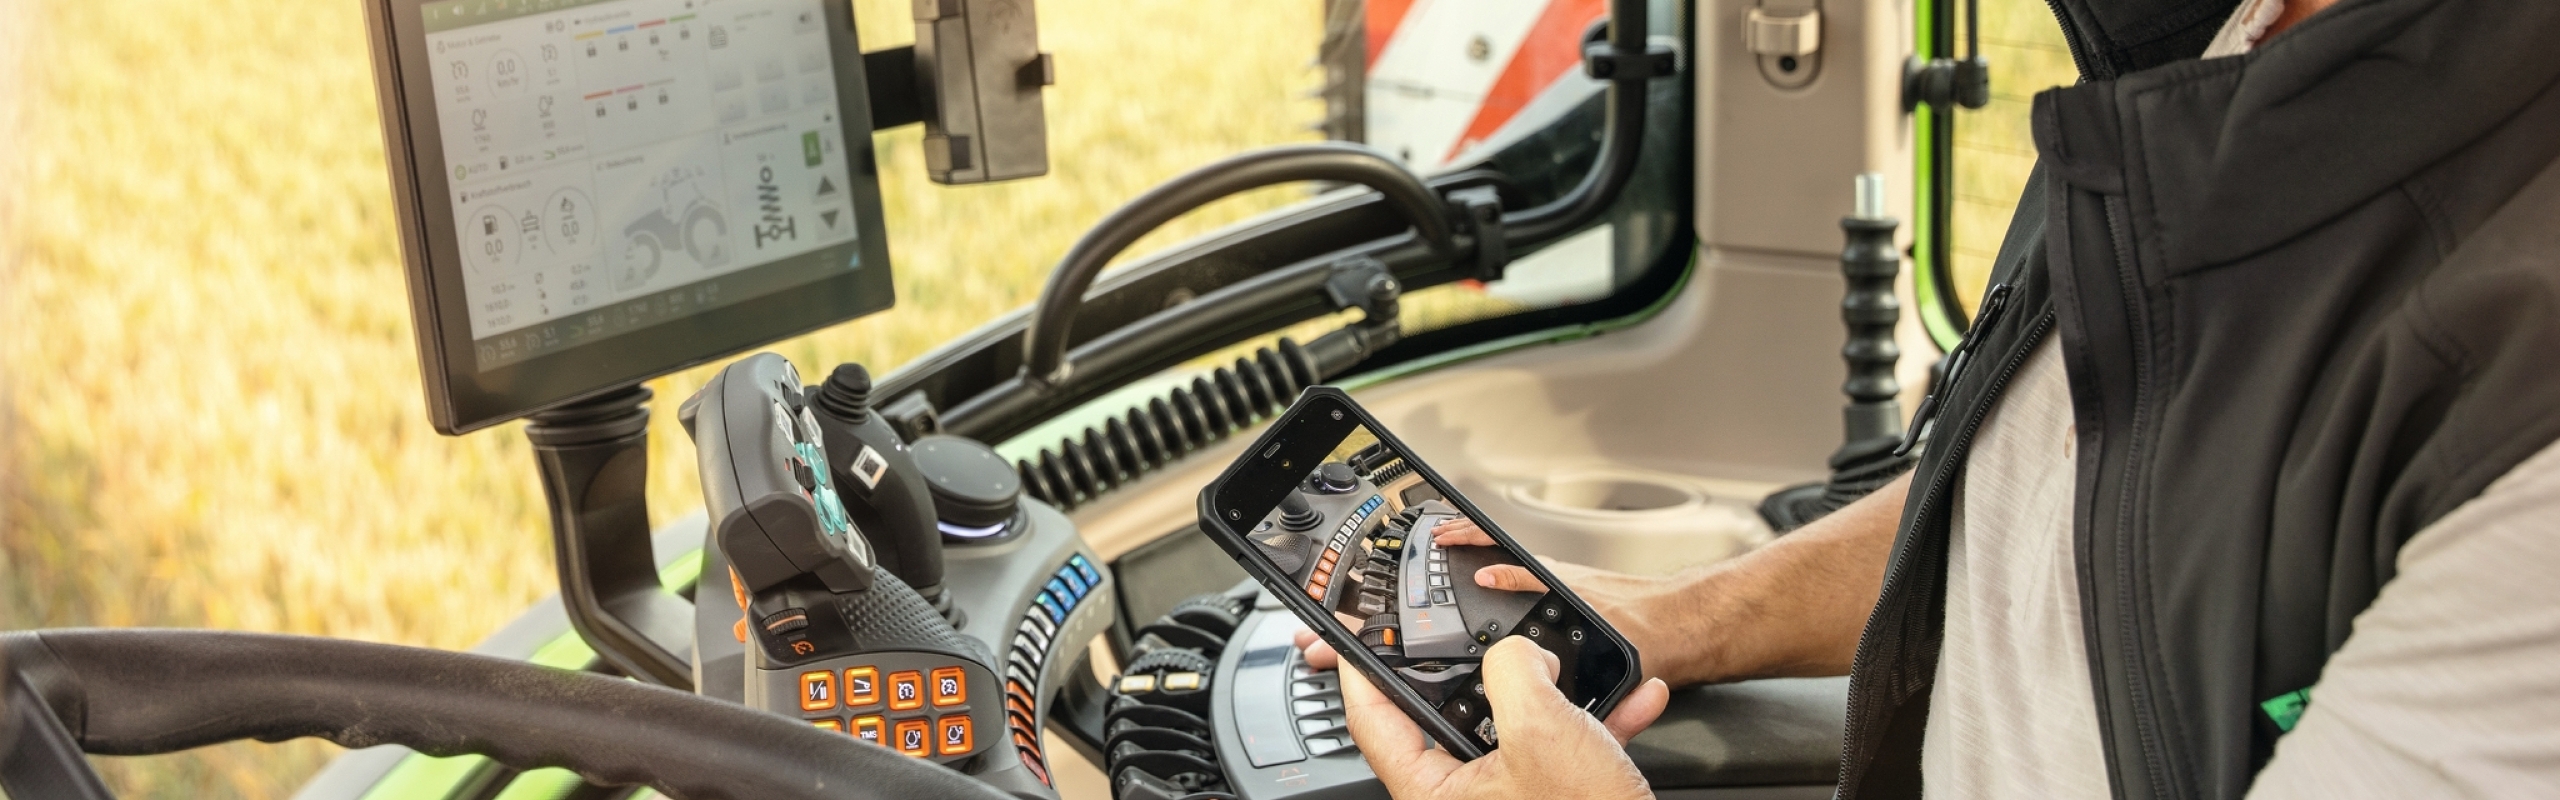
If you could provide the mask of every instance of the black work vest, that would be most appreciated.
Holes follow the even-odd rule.
[[[2402,543],[2560,435],[2560,46],[2560,3],[2469,0],[2346,0],[2245,56],[2142,67],[2170,52],[2198,53],[2230,2],[2150,3],[2162,16],[2147,20],[2084,0],[2056,2],[2089,82],[2038,95],[2032,121],[2040,162],[1996,264],[2002,311],[1985,313],[1969,336],[1970,364],[1950,379],[1853,672],[1840,797],[1911,797],[1921,792],[1919,759],[1943,626],[1950,511],[1973,435],[2019,365],[2045,336],[2060,336],[2079,435],[2073,533],[2092,682],[2112,785],[2118,798],[2240,798],[2281,735],[2259,704],[2310,685],[2388,579]]]

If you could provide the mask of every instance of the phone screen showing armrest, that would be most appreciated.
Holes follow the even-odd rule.
[[[1289,606],[1334,644],[1355,643],[1403,689],[1407,710],[1447,722],[1436,738],[1453,731],[1481,752],[1500,746],[1499,731],[1486,699],[1482,671],[1484,653],[1505,637],[1525,637],[1559,657],[1558,686],[1574,704],[1602,715],[1632,687],[1636,658],[1623,640],[1463,497],[1340,393],[1320,389],[1304,398],[1205,497],[1232,552],[1273,591],[1296,594]]]

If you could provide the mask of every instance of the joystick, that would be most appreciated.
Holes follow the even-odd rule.
[[[812,416],[826,450],[840,458],[831,474],[834,490],[855,526],[862,531],[879,566],[912,587],[936,607],[948,609],[943,587],[944,563],[940,533],[936,523],[934,501],[912,453],[883,416],[870,409],[871,378],[863,366],[849,362],[835,368],[824,384],[807,391],[808,405],[816,411]]]
[[[1293,491],[1284,496],[1280,504],[1281,518],[1281,526],[1288,531],[1299,532],[1312,530],[1323,522],[1323,515],[1314,509],[1303,494]]]
[[[1001,685],[984,644],[964,635],[874,552],[876,543],[912,543],[896,525],[913,523],[920,506],[930,548],[897,551],[912,570],[923,564],[939,579],[941,544],[931,525],[930,501],[910,502],[908,494],[923,495],[922,481],[892,482],[907,451],[862,404],[868,376],[841,370],[825,389],[810,391],[787,360],[766,352],[733,363],[680,408],[680,417],[697,446],[713,538],[744,612],[738,631],[745,643],[744,703],[975,774],[1000,788],[1031,790],[1042,785],[1016,758],[980,759],[978,755],[1006,742]]]

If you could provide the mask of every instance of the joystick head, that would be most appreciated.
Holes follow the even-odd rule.
[[[1302,492],[1293,491],[1286,494],[1280,504],[1281,518],[1281,527],[1289,531],[1306,531],[1314,529],[1323,522],[1323,515],[1312,507]]]

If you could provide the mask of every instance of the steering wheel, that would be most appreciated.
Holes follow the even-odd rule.
[[[17,673],[0,706],[37,701],[84,752],[105,755],[158,754],[249,738],[273,742],[312,735],[353,749],[394,743],[434,756],[478,754],[519,769],[563,767],[598,785],[646,784],[676,800],[818,800],[850,798],[1004,798],[998,791],[957,772],[763,711],[634,681],[478,655],[323,638],[199,630],[71,629],[0,634],[1,678]],[[44,739],[0,722],[0,768],[26,765]],[[32,709],[18,707],[0,717],[24,721]]]

